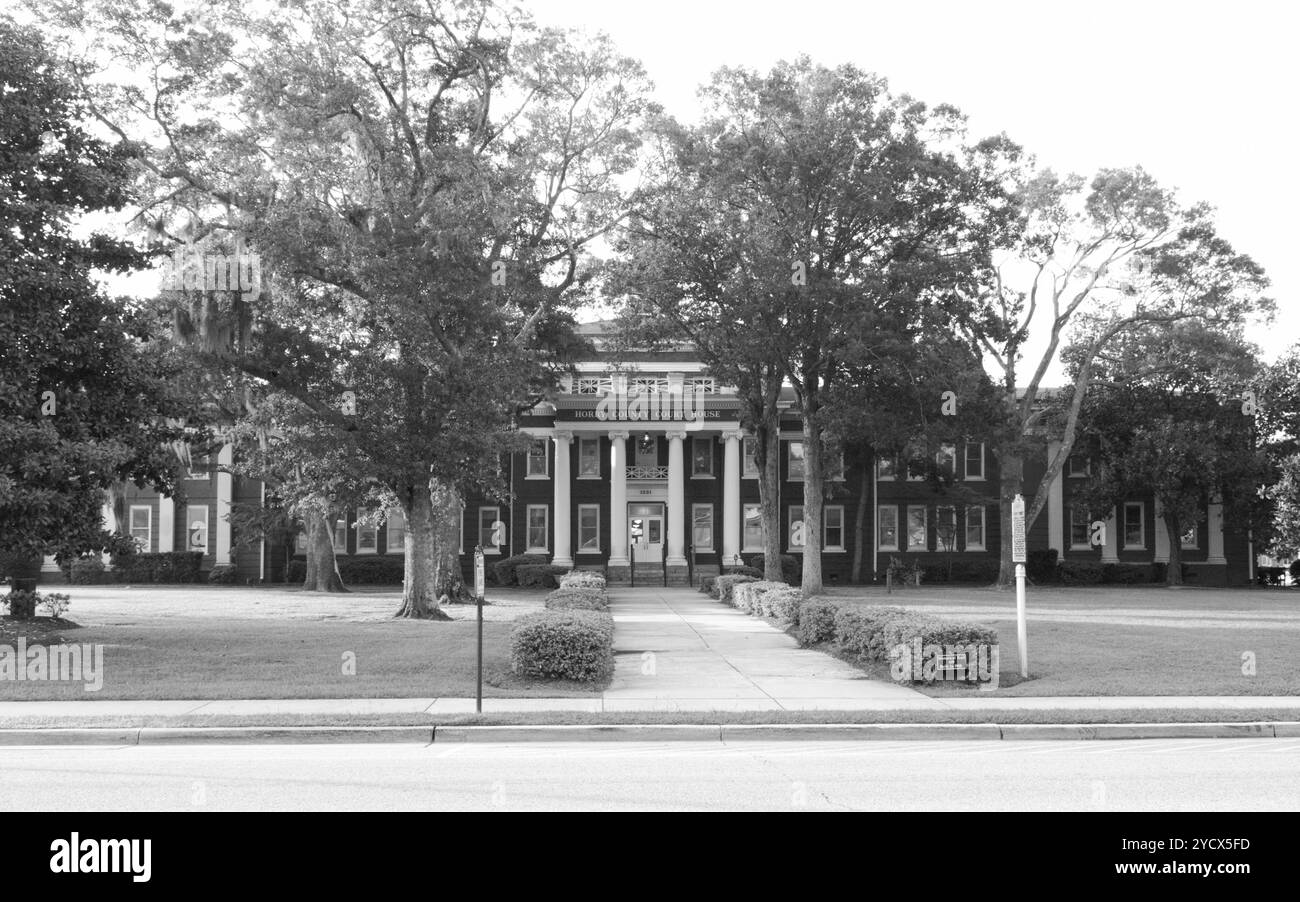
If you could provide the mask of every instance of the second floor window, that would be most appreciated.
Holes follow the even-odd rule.
[[[548,472],[546,439],[535,439],[530,446],[527,458],[527,469],[526,476],[531,477],[546,477]]]

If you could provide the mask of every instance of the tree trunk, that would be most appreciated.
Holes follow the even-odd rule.
[[[801,590],[805,599],[824,594],[822,570],[822,526],[824,481],[821,427],[813,417],[806,414],[802,418],[804,429],[804,455],[805,475],[803,491],[804,523],[804,546]]]
[[[764,555],[764,580],[784,582],[781,565],[780,539],[781,533],[780,488],[780,473],[779,469],[780,453],[779,414],[776,420],[760,429],[758,438],[762,446],[760,464],[760,505],[763,527]]]
[[[428,487],[418,486],[407,494],[410,506],[406,509],[407,527],[404,544],[405,558],[402,602],[395,616],[405,618],[446,620],[451,618],[439,608],[437,527],[432,499]]]
[[[1181,524],[1176,517],[1166,512],[1163,517],[1167,533],[1169,537],[1169,560],[1167,565],[1166,586],[1183,586],[1181,554]]]
[[[865,523],[868,505],[870,501],[870,486],[874,464],[874,454],[862,464],[860,489],[854,529],[854,553],[852,566],[851,579],[853,583],[861,583],[861,568],[863,563]]]
[[[1012,560],[1012,504],[1016,495],[1023,492],[1023,459],[1018,452],[1009,452],[997,454],[1000,474],[1000,549],[1001,555],[999,575],[996,584],[998,588],[1007,588],[1014,585],[1015,566]]]
[[[460,562],[460,526],[464,508],[459,494],[450,487],[438,485],[430,493],[434,522],[435,556],[437,568],[437,594],[441,604],[444,598],[448,601],[458,603],[471,603],[475,600],[472,587],[466,585]]]
[[[333,534],[324,512],[314,505],[304,511],[304,518],[307,528],[307,549],[306,553],[307,573],[303,586],[304,590],[337,593],[347,592],[339,574],[333,546]]]

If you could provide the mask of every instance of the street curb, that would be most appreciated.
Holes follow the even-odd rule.
[[[754,724],[750,725],[721,725],[722,741],[755,740],[771,741],[784,740],[802,741],[841,740],[997,740],[1001,738],[999,727],[994,724]]]
[[[458,726],[341,726],[82,728],[0,728],[0,747],[93,745],[100,746],[180,745],[212,742],[234,744],[375,743],[427,745],[440,742],[486,742],[497,743],[611,741],[658,742],[705,741],[917,741],[956,740],[974,741],[1091,740],[1300,738],[1300,722],[1229,722],[1221,723],[1066,724],[634,724]]]
[[[251,743],[277,743],[282,744],[340,742],[361,743],[414,743],[428,745],[434,740],[431,726],[381,726],[347,727],[280,726],[276,727],[174,727],[140,728],[137,745],[190,744],[197,742]]]
[[[0,747],[29,746],[96,745],[124,746],[137,744],[139,728],[35,728],[29,729],[7,728],[0,730]]]
[[[1300,726],[1300,724],[1276,724],[1269,722],[1229,722],[1221,723],[1094,724],[1004,724],[1000,728],[1003,740],[1120,740],[1143,739],[1258,738],[1274,738],[1276,726]]]
[[[717,724],[685,724],[655,725],[618,724],[620,725],[438,726],[434,728],[433,742],[521,742],[534,741],[553,742],[576,741],[646,741],[663,742],[686,741],[720,741],[723,727]]]

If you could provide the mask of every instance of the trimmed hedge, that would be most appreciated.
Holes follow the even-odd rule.
[[[716,596],[720,601],[729,604],[733,604],[732,595],[734,588],[738,585],[757,581],[756,577],[750,575],[729,573],[717,578],[715,582]]]
[[[70,583],[83,585],[103,583],[107,581],[106,568],[101,558],[97,556],[87,556],[77,558],[71,562],[69,578]]]
[[[570,572],[570,567],[544,564],[522,564],[515,567],[515,576],[520,587],[529,588],[535,587],[550,588],[559,588],[559,577]]]
[[[339,574],[344,583],[350,585],[402,585],[404,577],[404,561],[403,557],[349,557],[337,559]],[[303,577],[305,580],[305,563]]]
[[[997,581],[1001,564],[995,560],[957,560],[952,562],[950,578],[947,563],[922,564],[922,584],[989,584]]]
[[[497,583],[502,586],[516,585],[516,570],[520,565],[537,564],[546,564],[547,560],[544,555],[532,554],[523,554],[505,558],[492,565],[492,570],[496,578]]]
[[[140,552],[118,556],[115,560],[114,575],[119,582],[138,583],[193,583],[199,580],[203,553],[198,551],[176,551],[172,552],[146,553]]]
[[[1121,584],[1135,584],[1163,581],[1163,570],[1150,564],[1106,563],[1095,561],[1086,561],[1065,560],[1059,565],[1058,570],[1062,584],[1070,585]]]
[[[883,629],[888,622],[906,616],[907,612],[899,607],[843,605],[835,611],[833,619],[833,636],[840,649],[854,653],[860,661],[881,660],[885,650],[879,644]]]
[[[574,570],[565,574],[559,578],[559,588],[588,588],[605,589],[607,584],[606,578],[602,575],[593,571]]]
[[[810,646],[831,640],[835,634],[835,620],[841,604],[824,598],[813,598],[805,601],[798,607],[796,621],[796,638],[801,646]]]
[[[762,616],[773,618],[786,625],[793,624],[797,619],[799,607],[803,601],[802,592],[798,587],[786,586],[781,588],[764,593],[760,600],[761,612]]]
[[[233,564],[218,564],[208,574],[207,581],[209,584],[232,585],[236,583],[237,577],[237,571]]]
[[[764,573],[762,570],[747,566],[729,566],[724,569],[724,575],[746,575],[760,580],[764,578]]]
[[[290,560],[287,566],[286,575],[286,582],[300,584],[305,582],[306,576],[306,564],[305,560]]]
[[[716,576],[704,576],[700,582],[699,591],[704,594],[714,597],[716,597]]]
[[[1066,560],[1060,564],[1058,570],[1061,582],[1067,585],[1084,585],[1101,584],[1103,575],[1103,568],[1100,563],[1093,561],[1082,561]]]
[[[1027,577],[1032,581],[1040,584],[1057,582],[1059,580],[1058,565],[1059,551],[1053,547],[1046,549],[1035,549],[1027,551],[1026,569]]]
[[[757,580],[752,582],[740,583],[733,586],[730,603],[735,607],[747,613],[761,613],[760,605],[762,596],[769,591],[782,588],[788,588],[786,584],[781,582]]]
[[[782,578],[787,584],[792,586],[800,584],[802,572],[802,557],[783,553],[780,557],[780,566],[782,574]],[[761,578],[765,576],[765,555],[759,554],[749,558],[748,566],[757,571],[757,575]]]
[[[609,614],[599,611],[573,610],[550,610],[525,615],[514,622],[510,638],[512,671],[525,677],[589,681],[605,679],[612,674],[614,665],[612,645],[613,633],[613,619]]]
[[[606,610],[608,606],[608,597],[604,590],[595,588],[561,587],[549,593],[545,600],[545,609],[556,610]]]

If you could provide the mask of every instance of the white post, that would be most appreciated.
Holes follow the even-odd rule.
[[[214,565],[231,564],[232,534],[232,525],[229,520],[233,498],[233,478],[231,473],[221,470],[222,466],[227,468],[233,463],[233,444],[227,443],[222,446],[218,459],[216,519],[216,543]]]
[[[162,553],[172,552],[176,549],[174,543],[175,533],[175,500],[170,496],[162,495],[159,499],[158,551]]]
[[[1206,564],[1213,565],[1225,565],[1227,561],[1225,555],[1223,528],[1223,503],[1210,503],[1207,511],[1208,541],[1208,550]]]
[[[626,449],[626,442],[629,432],[609,432],[612,444],[612,456],[610,520],[611,544],[609,566],[629,566],[627,526]]]
[[[110,533],[114,533],[116,529],[116,523],[112,504],[106,498],[101,509],[101,514],[103,526],[106,531]],[[107,552],[101,552],[101,559],[106,567],[109,565],[111,555]]]
[[[1017,610],[1017,636],[1021,677],[1028,679],[1027,650],[1026,584],[1026,570],[1024,562],[1027,556],[1027,542],[1025,518],[1025,503],[1022,494],[1017,494],[1013,500],[1012,511],[1012,551],[1015,568]]]
[[[570,452],[570,448],[573,437],[570,432],[556,432],[553,437],[555,445],[555,464],[553,477],[554,487],[554,550],[552,564],[559,566],[573,566],[571,547]]]
[[[685,519],[684,514],[684,462],[683,445],[686,435],[685,431],[667,432],[669,443],[669,500],[667,512],[668,522],[666,531],[668,544],[665,566],[686,566],[684,534]]]
[[[741,549],[741,521],[740,496],[742,463],[741,458],[741,432],[733,431],[724,434],[724,459],[722,568],[736,559]]]

